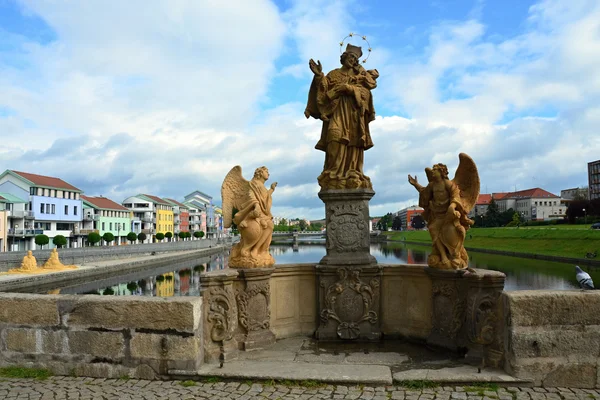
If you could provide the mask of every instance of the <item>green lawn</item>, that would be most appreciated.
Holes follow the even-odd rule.
[[[600,230],[591,230],[588,225],[561,225],[557,226],[511,228],[472,228],[467,232],[466,247],[526,253],[579,258],[584,258],[587,252],[600,252]],[[401,232],[384,232],[391,240],[431,243],[428,231],[403,231]]]

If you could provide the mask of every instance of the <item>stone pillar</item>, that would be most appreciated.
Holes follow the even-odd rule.
[[[270,329],[270,278],[275,268],[253,268],[251,269],[238,269],[239,277],[235,283],[235,296],[237,304],[238,316],[238,327],[236,336],[240,349],[245,350],[251,350],[263,348],[274,343],[276,339],[275,335]]]
[[[467,290],[466,280],[463,280],[464,270],[445,270],[427,267],[425,270],[432,281],[432,328],[427,340],[427,344],[456,351],[464,347],[464,340],[459,334],[464,323],[466,310]]]
[[[202,308],[203,342],[206,362],[222,362],[235,357],[238,351],[238,345],[234,335],[238,322],[238,313],[233,284],[238,276],[237,269],[223,269],[200,274],[201,293],[203,298]]]
[[[320,265],[316,267],[319,286],[319,309],[320,323],[316,333],[316,338],[320,340],[379,340],[381,336],[381,320],[380,316],[381,300],[380,292],[381,288],[382,267],[375,264],[363,266],[336,266]]]
[[[466,336],[469,340],[468,347],[467,359],[475,363],[481,363],[485,366],[499,368],[503,367],[504,353],[503,333],[504,325],[504,313],[500,298],[505,284],[505,275],[499,271],[477,269],[475,274],[465,275],[467,282],[468,290],[466,324]]]
[[[320,262],[321,265],[345,266],[352,265],[367,265],[376,264],[376,259],[370,254],[369,201],[376,193],[370,189],[345,189],[343,190],[321,190],[318,195],[325,204],[326,214],[326,249],[327,253]]]

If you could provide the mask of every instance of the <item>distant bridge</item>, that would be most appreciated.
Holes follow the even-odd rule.
[[[293,232],[287,231],[288,232],[282,231],[274,231],[272,236],[283,237],[287,237],[308,236],[325,236],[325,232],[323,231],[297,231]]]

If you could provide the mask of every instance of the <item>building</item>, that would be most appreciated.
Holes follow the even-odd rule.
[[[595,161],[588,163],[588,199],[592,200],[600,198],[600,160]]]
[[[560,196],[563,201],[567,201],[579,199],[577,200],[587,200],[589,195],[589,191],[588,188],[573,188],[569,189],[561,190],[561,192]]]
[[[173,232],[174,225],[173,208],[171,204],[157,196],[145,194],[140,194],[126,198],[121,204],[133,213],[132,220],[132,231],[135,231],[135,225],[139,222],[141,227],[141,231],[147,235],[147,242],[152,242],[152,237],[157,233]]]
[[[86,235],[92,232],[97,232],[102,236],[108,232],[112,233],[115,238],[114,244],[120,245],[127,242],[126,236],[131,230],[132,225],[131,220],[131,211],[119,204],[107,198],[101,196],[95,197],[82,195],[84,216],[83,217],[82,227],[79,232]]]
[[[393,214],[401,219],[401,230],[414,230],[412,222],[414,218],[418,215],[420,216],[424,211],[424,209],[415,205],[403,209]]]
[[[67,237],[67,247],[77,247],[83,245],[83,235],[77,233],[81,225],[83,213],[82,209],[81,190],[58,178],[11,170],[6,170],[0,177],[0,192],[12,196],[17,199],[6,203],[8,234],[11,250],[32,250],[36,248],[34,239],[36,235],[43,234],[50,238],[49,248],[54,247],[52,240],[57,234]]]
[[[543,220],[564,218],[566,215],[566,205],[562,202],[560,197],[540,188],[534,188],[508,193],[500,199],[495,200],[498,205],[499,212],[504,212],[511,208],[526,220]]]
[[[198,190],[197,190],[185,196],[183,203],[187,206],[196,210],[196,216],[202,218],[202,212],[204,212],[204,216],[205,222],[194,219],[195,223],[197,221],[199,226],[205,229],[199,228],[205,233],[207,238],[213,238],[217,237],[217,224],[215,218],[215,214],[214,207],[212,203],[212,197]],[[193,216],[191,212],[189,216]]]
[[[173,206],[174,223],[173,234],[177,237],[180,232],[189,232],[190,219],[190,215],[188,207],[174,199],[169,198],[164,199]]]
[[[224,233],[223,222],[223,209],[218,206],[214,206],[215,228],[216,226],[216,237],[218,238],[222,237]]]
[[[0,252],[6,252],[8,244],[7,243],[7,219],[6,204],[3,202],[4,198],[0,195]]]
[[[184,203],[188,209],[189,217],[189,231],[194,232],[199,231],[206,232],[206,212],[204,207],[194,205],[189,203]]]
[[[12,246],[16,241],[8,239],[15,236],[9,236],[9,228],[8,219],[9,215],[12,217],[16,217],[26,214],[24,210],[27,204],[27,202],[8,193],[0,193],[0,252],[11,251],[15,250],[19,247]],[[19,223],[14,224],[18,230],[19,227]],[[21,225],[22,230],[24,225]]]

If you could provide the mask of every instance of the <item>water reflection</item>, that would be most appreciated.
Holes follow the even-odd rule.
[[[64,294],[77,293],[104,295],[124,295],[165,297],[176,296],[200,296],[200,274],[204,271],[210,271],[227,268],[228,252],[196,260],[169,264],[144,272],[137,272],[58,289],[51,287],[40,287],[37,292],[59,291]],[[488,269],[500,271],[506,274],[505,290],[542,289],[565,290],[578,288],[573,265],[563,263],[470,252],[470,267]],[[425,264],[430,250],[428,246],[407,245],[400,243],[371,244],[371,253],[380,263],[393,264]],[[325,243],[304,243],[271,245],[271,253],[278,264],[303,263],[316,263],[326,254]],[[600,271],[592,267],[582,267],[591,275],[595,282],[600,283]]]

